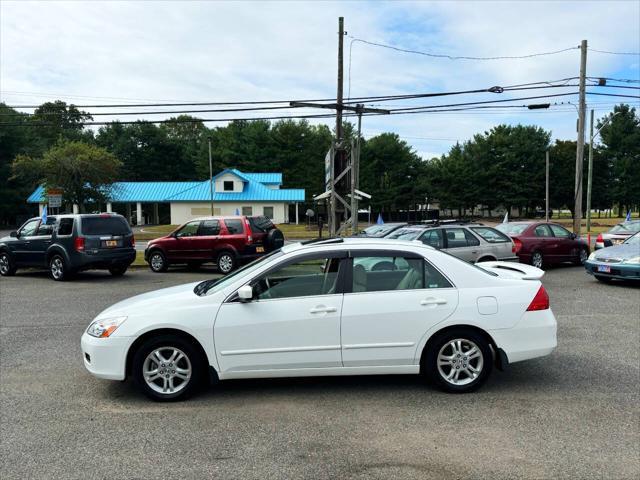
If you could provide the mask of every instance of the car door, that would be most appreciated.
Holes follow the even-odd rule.
[[[553,235],[550,228],[547,224],[540,224],[535,227],[533,233],[536,238],[537,246],[532,252],[535,250],[541,250],[544,257],[549,261],[558,261],[560,256],[559,251],[559,242]]]
[[[38,227],[34,233],[30,238],[27,247],[32,264],[40,266],[46,266],[46,257],[47,251],[52,242],[52,237],[56,222],[56,217],[47,217],[46,223],[39,222]]]
[[[214,259],[214,251],[219,240],[221,231],[220,226],[220,221],[216,219],[201,220],[201,222],[196,236],[189,239],[193,248],[193,256],[192,258],[205,261]]]
[[[343,298],[342,289],[342,280],[344,273],[342,258],[347,256],[345,252],[326,252],[322,254],[306,254],[283,262],[249,282],[254,291],[254,300],[242,303],[233,295],[220,307],[214,326],[214,338],[219,365],[223,373],[232,375],[238,372],[268,370],[293,370],[311,368],[333,368],[342,366],[340,350],[340,319]]]
[[[579,254],[579,248],[578,250],[579,243],[571,233],[560,225],[552,224],[548,224],[557,243],[557,247],[556,254],[559,261],[570,261],[576,258]]]
[[[477,259],[479,241],[463,228],[444,228],[445,248],[447,252],[457,257],[469,262],[475,262]]]
[[[35,265],[35,260],[32,256],[30,246],[32,239],[35,234],[40,223],[40,219],[32,219],[24,224],[18,231],[16,239],[9,243],[11,251],[18,265]]]
[[[196,258],[197,235],[200,224],[200,220],[186,223],[181,229],[174,233],[174,237],[167,247],[167,253],[170,261],[187,261]]]
[[[396,253],[369,251],[352,252],[348,265],[342,313],[342,359],[344,367],[413,365],[415,361],[417,345],[428,329],[449,317],[456,309],[458,301],[458,292],[451,282],[440,272],[420,256],[410,253]]]
[[[441,249],[444,245],[443,236],[443,231],[440,229],[428,229],[418,238],[423,244],[428,245],[437,249]]]

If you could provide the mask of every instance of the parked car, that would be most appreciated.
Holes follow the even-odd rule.
[[[592,275],[599,281],[609,283],[612,279],[625,280],[640,280],[640,232],[629,237],[621,244],[614,246],[604,248],[593,252],[585,264],[586,272]]]
[[[530,264],[538,268],[564,262],[572,262],[577,265],[584,265],[589,255],[589,246],[584,240],[577,238],[575,234],[569,231],[559,224],[542,222],[528,222],[524,221],[498,224],[495,228],[511,237],[514,242],[516,252],[521,262]]]
[[[473,263],[487,261],[518,261],[515,251],[515,245],[509,237],[496,229],[475,223],[448,223],[444,225],[432,226],[413,225],[401,228],[386,236],[387,239],[418,240],[425,244],[444,251],[464,260]]]
[[[381,238],[397,230],[398,229],[408,225],[407,223],[386,223],[384,224],[375,224],[368,227],[363,230],[355,236],[360,237]]]
[[[445,391],[462,393],[476,390],[488,377],[494,365],[504,369],[508,364],[547,355],[556,347],[556,322],[540,279],[544,272],[531,266],[502,262],[481,268],[417,242],[391,242],[381,239],[346,238],[288,245],[220,279],[188,284],[139,295],[116,304],[97,315],[81,338],[82,354],[87,371],[100,378],[120,381],[132,376],[137,386],[154,400],[176,400],[191,394],[206,376],[214,380],[244,378],[388,374],[423,374]],[[395,268],[374,268],[379,264],[393,264]]]
[[[600,233],[597,237],[595,245],[595,250],[621,244],[631,236],[640,231],[640,220],[634,220],[636,221],[623,222],[616,225],[606,232]]]
[[[153,272],[165,272],[172,264],[186,264],[193,269],[209,262],[215,262],[220,272],[226,274],[232,271],[240,264],[284,246],[284,235],[275,226],[268,217],[262,216],[249,217],[245,216],[230,216],[228,217],[208,217],[193,220],[184,224],[168,235],[149,241],[145,250],[144,257]]]
[[[15,232],[11,232],[10,236],[0,239],[0,274],[4,276],[13,276],[20,267],[48,268],[52,278],[57,281],[67,280],[76,272],[92,269],[106,269],[114,276],[122,276],[136,257],[134,236],[129,225],[122,216],[110,213],[97,214],[59,215],[47,217],[45,224],[40,217],[29,219]]]

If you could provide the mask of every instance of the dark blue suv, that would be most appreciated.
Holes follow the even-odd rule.
[[[33,218],[24,223],[17,232],[11,232],[10,236],[0,239],[0,276],[13,276],[17,269],[24,267],[48,268],[52,278],[57,281],[66,280],[76,272],[91,269],[107,269],[113,276],[122,276],[136,257],[134,236],[128,223],[121,215],[109,213],[105,214],[89,214],[48,216],[44,224],[41,218]]]

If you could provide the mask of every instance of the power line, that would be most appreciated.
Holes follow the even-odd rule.
[[[602,79],[609,81],[625,83],[640,83],[640,79],[618,79],[607,77],[587,77],[587,79],[595,81]]]
[[[594,52],[606,54],[617,55],[625,55],[640,56],[640,52],[617,52],[601,50],[594,49],[589,47],[588,50]]]

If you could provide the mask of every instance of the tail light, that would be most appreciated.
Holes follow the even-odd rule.
[[[251,225],[247,217],[245,217],[245,223],[247,231],[249,232],[248,237],[248,243],[250,244],[253,242]]]
[[[535,296],[526,311],[536,311],[549,309],[549,297],[546,291],[542,285],[541,285]]]
[[[132,235],[130,241],[131,246],[134,247],[135,247],[135,239],[134,235]]]
[[[513,253],[517,254],[522,248],[523,245],[521,241],[517,238],[513,238],[512,253]]]
[[[600,235],[599,233],[596,239],[596,243],[604,243],[604,240],[601,232]]]
[[[74,249],[79,252],[84,252],[85,248],[85,238],[83,237],[76,237],[74,240]]]

